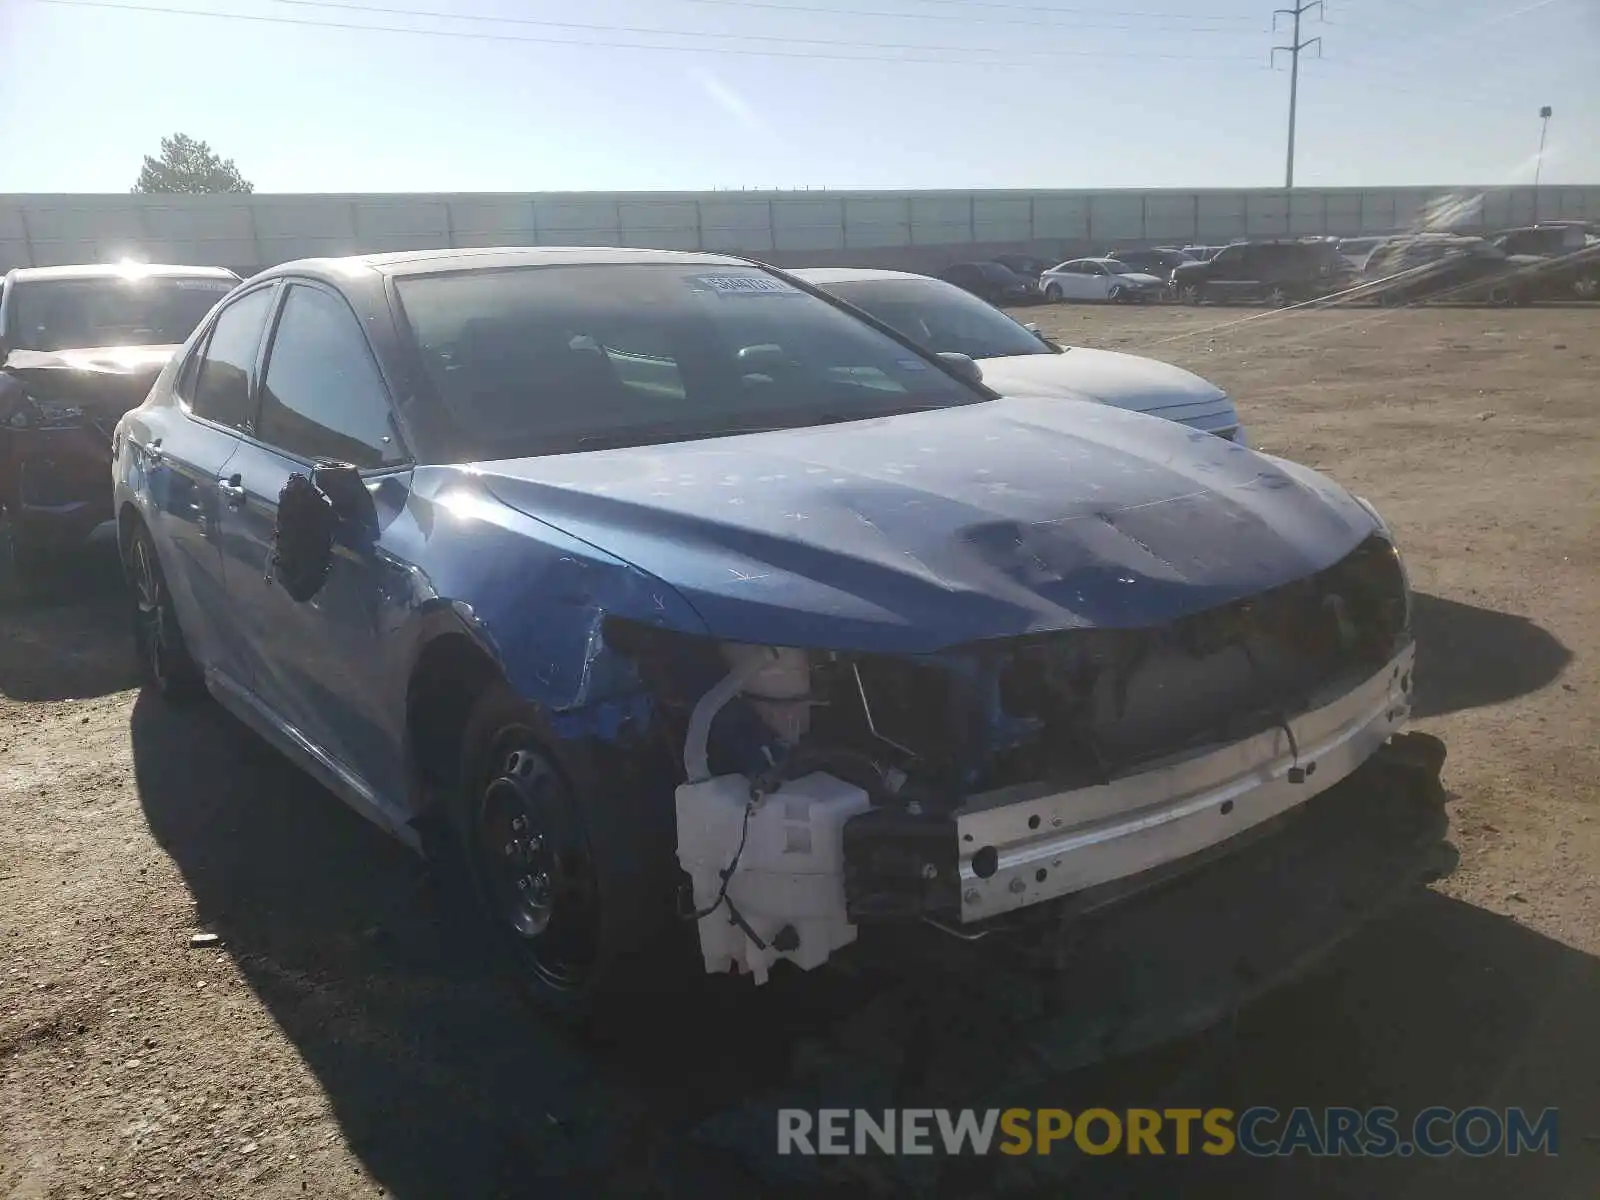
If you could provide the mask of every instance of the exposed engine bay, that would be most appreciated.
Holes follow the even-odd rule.
[[[926,656],[882,656],[704,643],[634,626],[608,633],[608,642],[634,660],[684,751],[684,782],[677,790],[678,858],[690,879],[707,971],[752,972],[759,982],[780,957],[810,969],[851,941],[860,923],[922,919],[966,937],[1006,913],[1171,864],[1300,803],[1349,775],[1405,722],[1412,690],[1409,591],[1400,559],[1387,537],[1374,534],[1336,564],[1307,578],[1152,628],[1079,630],[997,639]]]

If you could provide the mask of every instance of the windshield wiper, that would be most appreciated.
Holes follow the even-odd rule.
[[[676,441],[686,441],[747,434],[764,433],[931,411],[962,406],[962,404],[939,403],[892,407],[873,411],[830,410],[798,413],[791,420],[779,420],[765,424],[732,424],[724,426],[699,427],[667,424],[637,426],[583,436],[572,443],[572,448],[580,451],[608,449]]]
[[[693,440],[750,433],[766,432],[789,426],[735,425],[702,427],[676,424],[634,426],[580,437],[571,446],[578,450],[595,450]]]

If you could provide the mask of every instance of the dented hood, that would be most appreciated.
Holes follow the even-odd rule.
[[[79,407],[92,417],[117,417],[142,402],[155,380],[179,347],[175,345],[102,347],[54,351],[11,350],[0,369],[17,380],[31,397],[51,405]]]
[[[1059,629],[1151,626],[1307,575],[1339,560],[1375,529],[1374,519],[1347,492],[1314,472],[1166,421],[1083,401],[1007,399],[937,411],[787,431],[481,464],[481,480],[502,502],[589,542],[670,584],[695,608],[714,635],[732,640],[838,649],[920,652],[987,638]]]

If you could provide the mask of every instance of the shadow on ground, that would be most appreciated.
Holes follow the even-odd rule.
[[[835,1194],[1003,1195],[1111,1197],[1141,1195],[1483,1197],[1593,1195],[1600,1171],[1600,1080],[1591,1022],[1600,1005],[1600,962],[1483,910],[1422,891],[1348,941],[1309,976],[1271,993],[1210,1034],[1085,1070],[1054,1071],[1050,1045],[1029,1041],[1006,993],[953,1019],[934,993],[900,981],[896,1002],[882,1004],[884,979],[826,971],[761,990],[716,987],[690,1004],[650,1010],[619,1031],[560,1031],[532,1016],[490,966],[471,920],[435,888],[419,862],[354,815],[212,703],[178,711],[146,692],[131,713],[136,780],[149,828],[183,873],[202,922],[222,934],[245,979],[321,1082],[347,1140],[388,1194],[406,1200],[451,1196],[815,1196],[820,1183],[812,1164],[775,1161],[771,1120],[732,1122],[760,1095],[800,1097],[809,1107],[868,1102],[873,1108],[984,1105],[1103,1107],[1392,1105],[1408,1115],[1428,1105],[1561,1108],[1561,1156],[1480,1159],[1090,1159],[1059,1149],[1050,1159],[908,1160],[831,1172]],[[1419,597],[1418,626],[1439,663],[1438,643],[1525,667],[1511,683],[1457,664],[1423,685],[1435,712],[1492,702],[1554,678],[1566,653],[1529,623],[1431,597]],[[121,635],[120,608],[98,604],[29,614],[23,643],[111,646]],[[872,1073],[889,1042],[903,1048],[889,1088],[877,1088]],[[16,674],[12,652],[0,652],[0,681],[49,677],[35,668]],[[971,1065],[990,1085],[979,1097]]]
[[[642,1012],[652,1053],[636,1056],[637,1034],[577,1036],[540,1023],[493,970],[471,919],[433,885],[420,860],[369,826],[213,703],[176,710],[146,690],[131,713],[136,780],[150,829],[186,877],[202,925],[222,933],[245,978],[321,1081],[350,1144],[392,1196],[405,1198],[643,1194],[695,1196],[749,1193],[758,1184],[737,1165],[695,1146],[686,1135],[695,1115],[753,1081],[767,1082],[787,1068],[789,1039],[824,1024],[848,995],[836,986],[805,990],[782,1004],[742,1005],[738,994],[710,998],[691,1012]]]
[[[32,584],[26,597],[8,597],[0,607],[0,697],[25,702],[87,699],[128,689],[136,684],[138,674],[132,648],[131,628],[113,542],[98,540],[51,565],[49,573]]]
[[[1418,646],[1417,687],[1414,717],[1424,718],[1506,702],[1554,683],[1570,662],[1573,655],[1557,638],[1529,619],[1428,594],[1414,594],[1413,623]]]

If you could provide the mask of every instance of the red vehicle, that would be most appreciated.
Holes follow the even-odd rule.
[[[26,589],[55,552],[77,545],[111,515],[111,432],[121,415],[142,401],[159,373],[209,310],[240,281],[237,275],[223,268],[133,264],[14,268],[0,285],[0,578]]]

